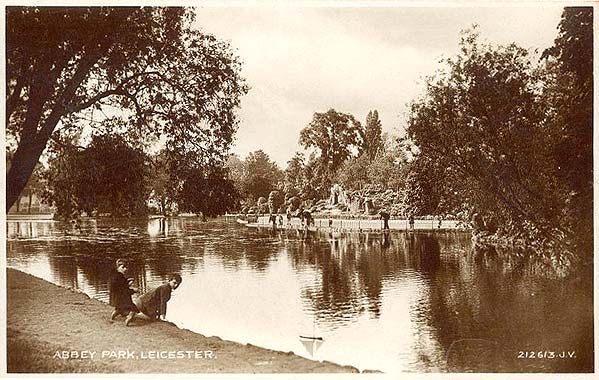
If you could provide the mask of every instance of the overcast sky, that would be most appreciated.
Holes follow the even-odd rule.
[[[506,7],[450,8],[311,7],[197,7],[197,24],[205,31],[230,42],[243,62],[243,75],[252,89],[241,101],[240,122],[233,151],[243,160],[249,152],[262,149],[284,169],[288,160],[301,148],[298,143],[299,133],[311,120],[314,112],[324,112],[331,108],[353,115],[363,123],[369,110],[378,110],[384,131],[399,133],[405,126],[407,104],[423,92],[423,78],[440,66],[439,59],[457,54],[461,30],[478,23],[482,38],[494,44],[518,43],[522,47],[543,50],[553,44],[562,11],[561,7],[548,4],[525,8]]]

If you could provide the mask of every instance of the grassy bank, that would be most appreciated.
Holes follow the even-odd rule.
[[[198,373],[313,373],[358,372],[354,367],[337,365],[333,363],[312,361],[295,355],[222,340],[217,337],[208,337],[186,330],[180,329],[169,323],[137,319],[133,326],[125,327],[122,319],[112,322],[110,318],[111,307],[82,293],[60,287],[13,269],[7,269],[7,373]]]

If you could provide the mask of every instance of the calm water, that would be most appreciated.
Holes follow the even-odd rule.
[[[129,274],[140,288],[147,289],[164,282],[170,272],[181,272],[184,281],[169,303],[167,318],[180,326],[206,335],[295,353],[310,358],[389,372],[501,371],[518,372],[593,372],[593,324],[592,279],[575,281],[548,278],[542,265],[525,260],[513,252],[496,250],[481,252],[472,250],[469,234],[453,232],[435,233],[307,233],[250,229],[222,219],[205,223],[193,218],[178,218],[165,221],[83,221],[80,229],[61,222],[7,222],[7,265],[61,285],[77,288],[98,299],[108,301],[107,281],[114,259],[124,257],[130,261]],[[299,335],[322,336],[325,342],[312,356],[299,340]],[[555,358],[531,358],[530,351],[551,351]]]

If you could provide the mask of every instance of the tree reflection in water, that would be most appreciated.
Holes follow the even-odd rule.
[[[434,277],[435,285],[430,287],[430,320],[435,332],[436,338],[445,351],[449,371],[500,372],[575,372],[592,370],[592,320],[592,289],[588,285],[581,287],[575,286],[570,279],[564,280],[552,278],[552,269],[533,257],[513,249],[471,249],[443,260]],[[520,351],[542,351],[555,352],[562,351],[567,348],[581,353],[573,360],[523,360],[518,358]]]
[[[319,317],[331,323],[343,322],[368,312],[372,318],[378,318],[381,312],[382,292],[385,280],[395,280],[402,277],[402,272],[409,268],[418,267],[425,271],[433,271],[439,264],[440,245],[433,236],[412,237],[408,238],[400,234],[362,232],[338,234],[323,234],[320,239],[313,238],[303,239],[299,244],[294,241],[289,241],[285,248],[292,258],[291,263],[299,270],[305,266],[313,266],[318,262],[319,287],[315,292],[313,288],[304,289],[303,296],[310,300]]]
[[[117,257],[128,259],[131,275],[142,290],[164,281],[171,272],[181,272],[186,276],[200,276],[208,270],[232,276],[230,280],[251,281],[262,276],[276,276],[285,273],[285,294],[302,300],[298,308],[329,333],[355,327],[366,328],[380,323],[382,331],[371,330],[360,337],[374,343],[381,339],[380,355],[389,355],[390,366],[415,371],[452,371],[515,372],[538,371],[572,372],[591,371],[593,367],[593,303],[592,274],[571,279],[554,278],[550,262],[542,256],[512,248],[473,248],[469,234],[446,232],[429,233],[379,232],[345,233],[335,232],[307,232],[291,230],[250,229],[222,221],[202,223],[195,219],[176,218],[165,220],[113,220],[81,221],[80,230],[75,230],[69,223],[47,222],[43,225],[8,224],[7,258],[10,265],[66,286],[78,288],[102,299],[106,298],[108,276]],[[517,358],[519,351],[576,351],[576,357],[570,360],[523,360]],[[254,288],[264,293],[258,296],[267,299],[278,289]],[[274,299],[271,301],[294,307],[297,303]],[[281,323],[298,323],[302,316]],[[268,282],[269,286],[283,283]]]

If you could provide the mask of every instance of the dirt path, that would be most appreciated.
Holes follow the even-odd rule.
[[[312,361],[295,355],[222,340],[216,337],[207,337],[164,322],[152,323],[138,319],[133,327],[125,327],[122,319],[110,322],[111,307],[84,294],[60,287],[13,269],[7,269],[7,364],[9,373],[21,372],[36,373],[60,372],[127,373],[307,373],[358,372],[355,368],[331,363]]]

